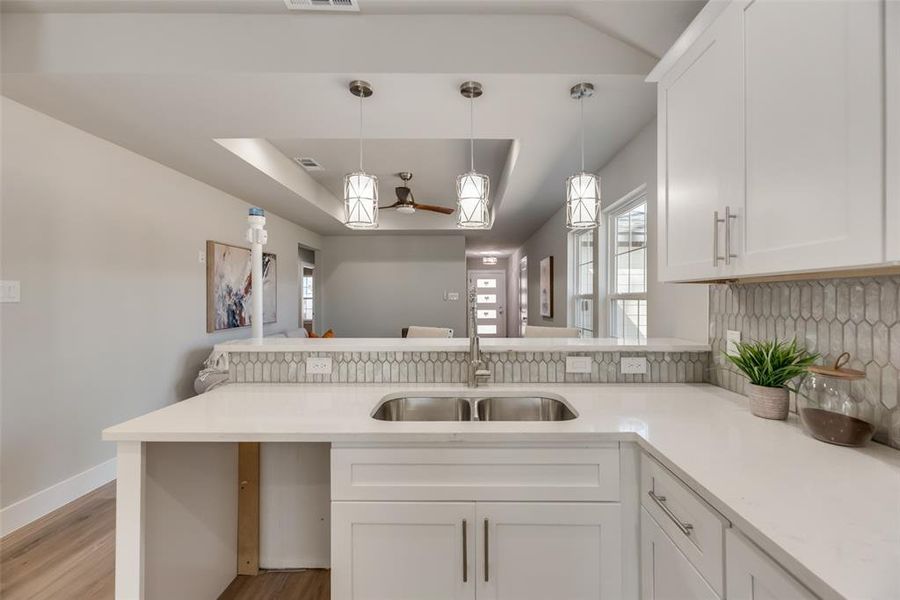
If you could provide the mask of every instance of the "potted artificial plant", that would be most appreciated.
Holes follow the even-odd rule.
[[[750,402],[750,409],[753,414],[762,418],[783,420],[787,418],[789,407],[789,391],[795,391],[788,387],[789,383],[796,378],[805,375],[808,369],[820,357],[798,346],[796,340],[786,342],[774,340],[745,343],[737,343],[737,355],[724,355],[748,379],[747,392]]]

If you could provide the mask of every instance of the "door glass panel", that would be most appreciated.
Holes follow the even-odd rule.
[[[479,324],[477,327],[477,333],[480,335],[492,335],[497,333],[497,325],[485,325]]]
[[[490,288],[497,288],[497,280],[494,278],[479,278],[476,282],[476,286],[481,289]]]
[[[496,294],[481,294],[477,296],[477,303],[482,304],[497,304],[497,298]]]
[[[477,310],[477,317],[480,319],[497,319],[497,310]]]

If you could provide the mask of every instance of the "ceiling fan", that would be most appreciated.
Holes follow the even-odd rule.
[[[416,202],[410,189],[407,185],[412,178],[412,173],[408,172],[401,172],[396,175],[403,181],[403,185],[395,188],[397,200],[394,204],[386,206],[379,207],[379,209],[392,209],[396,208],[398,212],[406,214],[412,214],[417,210],[429,211],[448,215],[453,213],[454,209],[436,205],[421,204]]]

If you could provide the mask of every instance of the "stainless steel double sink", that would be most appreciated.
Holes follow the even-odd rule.
[[[385,421],[563,421],[575,419],[578,415],[562,398],[551,394],[523,395],[512,393],[496,393],[472,396],[450,393],[443,395],[418,395],[401,393],[388,395],[380,402],[371,415],[375,419]]]

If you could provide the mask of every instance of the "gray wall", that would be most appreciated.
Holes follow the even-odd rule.
[[[568,274],[568,230],[566,226],[566,207],[562,206],[547,222],[530,237],[510,260],[508,277],[517,281],[518,275],[518,265],[522,256],[528,256],[528,321],[530,325],[567,327],[569,278]],[[539,296],[540,276],[540,261],[547,256],[553,256],[554,274],[554,309],[552,318],[540,317],[540,300]],[[517,292],[513,297],[516,304],[512,305],[508,315],[515,318],[515,324],[508,318],[508,331],[518,331],[518,303]]]
[[[2,279],[21,280],[21,303],[0,305],[2,368],[2,462],[2,503],[3,507],[114,457],[114,445],[100,441],[101,429],[192,395],[192,381],[214,342],[249,336],[249,328],[214,335],[205,333],[205,266],[197,260],[208,239],[243,245],[248,204],[182,174],[3,97],[2,178]],[[265,328],[269,332],[298,327],[297,243],[319,247],[319,236],[275,216],[268,215],[269,251],[278,255],[278,322]]]
[[[657,243],[657,121],[653,119],[599,171],[601,179],[601,194],[605,206],[609,206],[646,183],[648,214],[648,337],[672,337],[705,342],[708,338],[707,324],[708,308],[708,286],[700,284],[667,284],[658,282]],[[607,249],[606,238],[607,230],[602,231],[601,260],[606,264]],[[606,318],[600,325],[601,335],[607,335]],[[601,273],[602,278],[606,276],[605,268]]]
[[[356,236],[324,236],[320,262],[322,294],[322,328],[332,328],[338,337],[400,337],[402,328],[410,325],[452,327],[456,336],[465,336],[465,306],[466,272],[465,241],[464,235],[358,235]],[[444,301],[444,292],[457,292],[460,298],[455,301]]]

